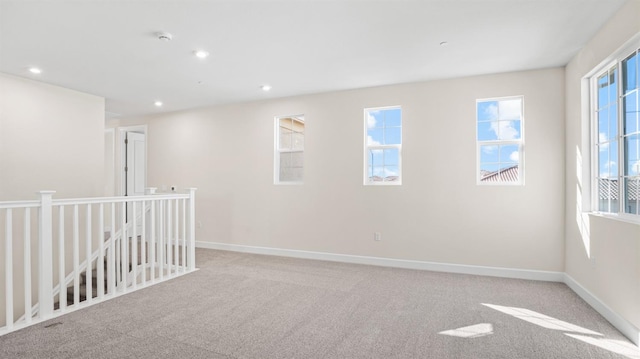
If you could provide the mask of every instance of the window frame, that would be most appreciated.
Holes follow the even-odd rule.
[[[475,124],[476,158],[476,185],[481,186],[525,186],[525,108],[525,100],[524,95],[514,95],[512,96],[495,97],[476,99],[474,111],[475,111]],[[512,99],[520,99],[521,106],[520,111],[520,138],[516,140],[503,140],[499,139],[493,140],[484,140],[482,141],[478,139],[478,106],[480,102],[502,101]],[[488,145],[491,146],[517,145],[519,154],[518,163],[518,181],[482,181],[481,170],[481,148]]]
[[[402,145],[404,136],[403,131],[404,126],[403,122],[403,111],[401,105],[392,105],[394,106],[370,107],[364,108],[363,113],[363,127],[364,131],[363,136],[363,164],[363,185],[368,186],[402,186]],[[396,109],[400,110],[400,144],[368,145],[368,113],[374,111],[394,110],[392,109]],[[370,160],[368,154],[370,149],[384,150],[387,149],[397,149],[398,153],[398,179],[395,181],[371,181],[368,173]]]
[[[295,115],[275,116],[274,119],[274,184],[279,185],[302,185],[304,182],[304,156],[306,144],[306,120],[304,114]],[[304,125],[302,149],[300,150],[294,150],[293,148],[285,149],[280,148],[281,139],[280,132],[280,120],[289,118],[300,122]],[[295,152],[301,152],[303,157],[302,176],[302,180],[298,181],[285,181],[281,180],[280,175],[281,153],[293,153]]]
[[[633,223],[640,223],[640,213],[626,213],[625,208],[626,201],[625,180],[633,176],[625,174],[627,158],[625,148],[625,137],[635,134],[640,134],[640,128],[631,134],[625,133],[625,119],[624,98],[628,95],[623,92],[624,81],[623,62],[636,54],[636,62],[640,62],[640,35],[639,33],[612,55],[596,67],[586,76],[589,90],[589,113],[588,117],[589,133],[590,169],[589,174],[590,192],[590,212],[596,214],[614,218]],[[617,73],[616,94],[616,136],[605,141],[600,141],[599,120],[598,111],[600,110],[598,102],[598,79],[615,69]],[[615,179],[617,183],[617,208],[612,212],[611,201],[608,202],[609,211],[601,210],[600,205],[600,179],[605,178],[600,176],[599,149],[603,142],[616,142],[617,169]],[[630,92],[635,94],[637,101],[636,106],[640,103],[640,72],[636,67],[636,88]],[[640,178],[640,174],[632,177]]]

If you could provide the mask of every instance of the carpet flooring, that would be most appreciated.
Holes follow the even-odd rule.
[[[198,249],[196,255],[200,271],[84,309],[0,337],[0,358],[6,358],[314,358],[640,358],[640,351],[564,284],[410,270]]]

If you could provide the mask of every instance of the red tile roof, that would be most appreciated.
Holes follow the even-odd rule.
[[[490,172],[486,173],[486,171],[481,172],[482,176],[480,180],[482,182],[518,182],[519,178],[518,164],[513,166],[509,167],[497,170],[498,171]]]

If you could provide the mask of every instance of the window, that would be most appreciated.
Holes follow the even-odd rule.
[[[477,100],[476,105],[477,119],[476,123],[477,135],[477,178],[478,184],[488,185],[497,184],[524,184],[523,147],[524,137],[523,96],[505,98]]]
[[[276,138],[275,165],[275,184],[300,184],[303,182],[304,158],[304,133],[305,127],[304,120],[304,116],[290,116],[288,117],[279,117],[275,119],[275,134]]]
[[[365,144],[364,153],[365,157],[364,180],[365,185],[401,185],[401,156],[402,134],[402,121],[401,108],[397,106],[395,107],[373,108],[365,109],[364,113],[365,131]]]
[[[639,71],[640,49],[624,52],[621,57],[591,77],[593,146],[594,170],[593,192],[595,197],[593,203],[597,203],[597,211],[608,213],[620,213],[626,215],[640,215],[640,137],[639,94],[640,90]]]

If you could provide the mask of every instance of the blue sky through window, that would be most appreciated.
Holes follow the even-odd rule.
[[[400,175],[400,151],[399,146],[402,140],[402,129],[401,108],[393,107],[395,108],[376,109],[366,110],[366,131],[367,137],[366,141],[368,161],[367,176],[370,180],[377,181],[396,181]]]
[[[477,101],[477,140],[479,144],[479,160],[480,178],[510,167],[519,166],[521,160],[520,156],[522,135],[522,97],[517,97],[495,100]]]

